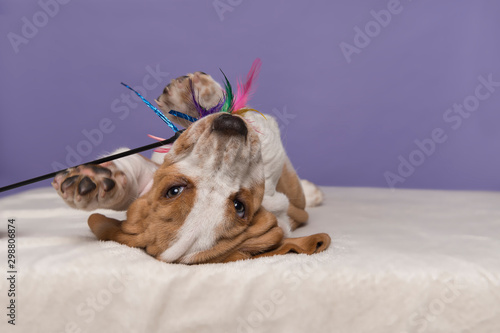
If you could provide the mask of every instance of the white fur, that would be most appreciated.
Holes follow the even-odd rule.
[[[170,262],[177,260],[183,256],[206,250],[214,246],[216,242],[216,238],[215,229],[224,222],[224,214],[226,210],[227,198],[239,189],[230,186],[231,182],[219,173],[215,178],[209,177],[201,177],[199,182],[196,185],[196,197],[192,208],[184,223],[178,232],[176,241],[161,255],[161,259]],[[200,170],[193,170],[185,160],[178,163],[179,171],[189,177],[195,177],[200,176]]]
[[[138,197],[146,193],[151,187],[154,174],[158,168],[157,164],[148,160],[138,154],[115,160],[114,163],[118,169],[125,173],[128,182],[127,187],[128,195],[133,195],[134,197]],[[119,148],[111,154],[116,154],[130,150],[127,148]]]

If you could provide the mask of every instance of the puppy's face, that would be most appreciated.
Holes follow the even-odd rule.
[[[214,114],[196,122],[185,131],[174,145],[160,169],[156,172],[153,187],[148,196],[150,204],[150,216],[159,221],[148,220],[149,224],[155,223],[160,230],[164,224],[172,223],[176,230],[167,237],[168,241],[161,247],[166,249],[158,256],[169,263],[178,261],[187,263],[207,260],[222,255],[214,247],[223,240],[227,241],[234,240],[224,252],[229,251],[232,246],[238,245],[236,238],[244,233],[251,223],[260,207],[264,191],[264,177],[258,136],[240,117],[227,114]],[[239,242],[245,238],[240,236]]]
[[[258,135],[240,116],[219,113],[205,117],[191,125],[176,141],[161,167],[156,171],[152,188],[146,195],[138,199],[132,204],[127,213],[127,220],[121,223],[96,214],[89,219],[89,224],[93,232],[102,240],[114,240],[131,246],[142,247],[150,254],[166,262],[196,263],[221,262],[247,258],[262,252],[278,247],[283,237],[283,232],[277,225],[276,217],[261,207],[264,191],[264,173]]]

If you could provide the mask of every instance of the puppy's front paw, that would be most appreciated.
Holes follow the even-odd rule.
[[[170,120],[182,126],[186,127],[191,124],[189,121],[176,117],[168,113],[171,110],[173,110],[184,113],[197,119],[199,116],[194,106],[190,89],[190,78],[192,81],[195,95],[199,103],[206,108],[214,107],[222,99],[223,95],[222,89],[218,83],[209,75],[203,72],[195,72],[174,79],[165,87],[162,95],[155,100],[159,107]]]
[[[128,205],[128,200],[125,189],[127,184],[127,180],[125,174],[117,169],[113,163],[107,163],[106,167],[98,165],[84,165],[68,169],[56,175],[52,183],[52,185],[69,206],[75,208],[85,210],[93,210],[99,208],[105,208],[119,210],[125,210]]]

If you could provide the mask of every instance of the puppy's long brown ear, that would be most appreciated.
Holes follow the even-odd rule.
[[[91,230],[98,239],[103,241],[116,239],[116,234],[120,232],[121,226],[122,221],[106,217],[105,215],[95,213],[91,215],[88,219],[88,224]]]
[[[284,239],[279,247],[271,251],[260,254],[254,257],[260,257],[278,255],[290,253],[299,253],[312,254],[321,252],[327,249],[331,243],[331,239],[329,235],[324,233],[320,233],[304,237],[294,238],[290,238]]]
[[[98,239],[103,241],[110,240],[127,245],[131,247],[145,247],[147,242],[145,241],[144,233],[138,234],[132,234],[124,232],[121,225],[127,221],[121,221],[104,216],[104,215],[95,213],[90,216],[88,220],[88,224],[91,230]]]
[[[99,240],[111,240],[133,247],[138,247],[142,248],[150,245],[146,237],[145,230],[146,230],[144,222],[147,218],[149,205],[147,201],[143,196],[132,203],[127,212],[127,220],[123,221],[119,221],[100,214],[93,214],[89,217],[88,222],[89,227]]]

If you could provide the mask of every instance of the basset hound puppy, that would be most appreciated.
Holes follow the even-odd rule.
[[[228,262],[243,259],[290,253],[316,253],[325,250],[330,245],[330,237],[324,233],[291,239],[291,231],[307,223],[308,215],[304,207],[319,205],[322,200],[321,191],[312,183],[299,179],[287,156],[281,141],[278,124],[271,116],[249,111],[241,115],[217,113],[202,118],[192,124],[167,112],[172,109],[196,117],[190,94],[190,83],[198,93],[199,102],[208,106],[217,104],[223,94],[219,84],[202,71],[172,80],[156,101],[161,110],[173,121],[187,128],[175,142],[168,153],[156,155],[150,160],[138,154],[101,165],[80,166],[57,175],[52,184],[68,205],[75,208],[89,210],[104,208],[127,211],[127,220],[121,221],[92,213],[87,222],[98,239],[115,241],[133,247],[143,248],[150,255],[165,262],[191,264]]]

